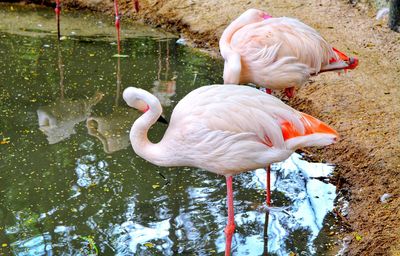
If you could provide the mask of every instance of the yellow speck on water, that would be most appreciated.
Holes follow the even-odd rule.
[[[96,55],[94,53],[90,53],[89,56],[92,57]]]
[[[1,140],[0,141],[0,145],[5,144],[9,144],[10,142],[10,137],[5,137]]]
[[[160,187],[160,185],[159,184],[155,184],[151,186],[153,187],[151,188],[156,189]]]
[[[6,243],[2,243],[2,247],[7,247],[9,245]]]
[[[149,242],[145,242],[147,243],[142,244],[148,248],[153,248],[154,246],[154,244]]]

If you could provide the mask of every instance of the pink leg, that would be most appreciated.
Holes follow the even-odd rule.
[[[271,186],[270,181],[271,183],[270,178],[270,166],[269,164],[266,168],[266,172],[267,176],[266,181],[266,202],[268,207],[272,206],[271,205],[271,197],[270,184]]]
[[[134,0],[134,7],[136,12],[138,13],[139,11],[139,0]]]
[[[120,54],[121,47],[120,46],[120,17],[118,9],[118,0],[114,0],[114,4],[115,18],[115,25],[117,32],[117,40],[118,54]]]
[[[295,93],[295,88],[293,87],[289,87],[291,88],[285,88],[285,93],[286,95],[289,99],[294,97]]]
[[[232,176],[228,176],[227,178],[226,176],[227,191],[227,195],[228,215],[228,222],[226,227],[225,230],[226,239],[225,256],[230,256],[232,239],[234,232],[235,227],[234,220],[233,196],[232,183]]]
[[[58,40],[60,40],[60,14],[61,10],[60,1],[58,0],[56,0],[56,5],[55,10],[56,16],[57,28],[57,32]]]

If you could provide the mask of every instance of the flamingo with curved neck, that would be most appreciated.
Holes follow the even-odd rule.
[[[339,135],[327,125],[313,117],[295,110],[274,97],[249,87],[233,85],[212,85],[200,87],[188,94],[176,105],[171,116],[170,123],[162,139],[157,143],[153,143],[149,140],[147,135],[150,128],[162,114],[162,108],[160,102],[154,95],[142,89],[130,87],[124,90],[123,97],[129,106],[140,109],[147,103],[148,110],[135,121],[130,131],[130,140],[135,153],[153,164],[166,167],[177,166],[187,166],[201,168],[226,177],[227,188],[228,222],[225,229],[226,237],[225,255],[230,255],[232,237],[235,229],[233,203],[232,176],[247,171],[263,167],[271,163],[286,160],[297,148],[311,146],[324,146],[334,143]]]
[[[223,79],[225,84],[240,84],[252,83],[258,86],[276,90],[284,89],[289,98],[294,96],[294,87],[300,87],[306,83],[310,75],[316,75],[322,72],[353,69],[359,64],[357,59],[348,57],[325,41],[317,31],[296,19],[285,17],[274,18],[264,11],[255,9],[249,9],[242,14],[229,25],[222,34],[219,43],[221,54],[225,60]]]

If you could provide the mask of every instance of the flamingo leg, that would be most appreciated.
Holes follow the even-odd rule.
[[[114,4],[115,18],[115,25],[117,32],[117,42],[118,50],[118,54],[120,54],[121,47],[120,46],[120,17],[118,9],[118,0],[114,0]]]
[[[136,12],[138,13],[139,11],[139,0],[134,0],[134,7]]]
[[[266,211],[265,215],[264,232],[264,250],[262,255],[268,255],[268,233],[269,217],[269,211]]]
[[[270,166],[269,164],[266,168],[266,175],[267,173],[266,178],[266,202],[268,207],[272,206],[271,205],[271,192],[270,188],[271,184],[269,183],[271,183],[270,174]]]
[[[55,11],[56,15],[57,29],[57,33],[58,39],[59,41],[61,36],[60,33],[60,16],[61,8],[60,1],[58,0],[56,0],[56,4]]]
[[[224,231],[225,231],[226,239],[225,256],[230,256],[231,250],[232,237],[233,237],[235,227],[234,220],[233,198],[232,181],[232,176],[228,176],[227,178],[226,176],[227,192],[227,196],[228,216],[228,222],[226,227]]]
[[[293,87],[289,87],[291,88],[285,88],[285,93],[286,95],[289,99],[294,97],[295,93],[295,88]]]

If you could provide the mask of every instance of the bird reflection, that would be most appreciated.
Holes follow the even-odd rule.
[[[87,119],[86,124],[89,134],[96,137],[102,142],[104,151],[109,154],[126,148],[130,145],[128,131],[129,131],[132,120],[136,120],[140,115],[136,110],[118,106],[118,104],[121,92],[121,80],[120,63],[120,59],[118,56],[117,60],[116,71],[116,91],[115,102],[113,108],[113,112],[106,116],[91,116]]]
[[[263,238],[264,242],[264,246],[262,255],[268,256],[268,233],[269,217],[269,211],[266,211],[265,215],[264,228]]]
[[[92,107],[96,105],[102,98],[103,94],[97,91],[92,97],[88,98],[75,100],[71,99],[66,99],[64,96],[64,65],[62,59],[61,51],[58,45],[58,64],[60,75],[60,98],[49,105],[40,107],[37,111],[39,126],[39,128],[47,137],[49,144],[54,144],[70,137],[71,135],[76,133],[75,129],[75,125],[87,119],[91,112]]]
[[[169,42],[167,39],[166,44],[165,70],[164,74],[161,74],[163,69],[162,56],[162,43],[160,40],[158,43],[158,67],[157,80],[154,81],[153,85],[152,92],[160,101],[163,106],[170,106],[172,102],[171,98],[176,94],[176,82],[177,76],[174,71],[171,78],[169,72],[169,54],[170,56],[169,47]]]
[[[96,137],[102,142],[103,146],[105,152],[109,154],[126,148],[130,145],[128,132],[132,120],[136,120],[140,116],[139,112],[126,109],[122,108],[115,108],[114,112],[104,117],[99,116],[97,117],[92,116],[88,118],[86,122],[88,131],[89,134]]]

